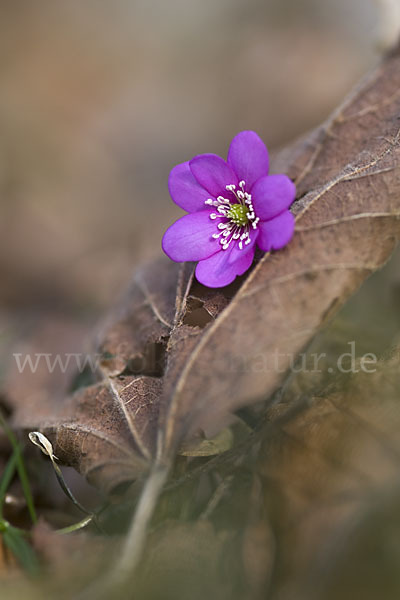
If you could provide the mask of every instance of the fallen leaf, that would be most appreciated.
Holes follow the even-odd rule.
[[[289,174],[297,182],[298,198],[292,208],[296,216],[296,233],[292,242],[283,251],[262,257],[224,310],[200,333],[193,331],[197,339],[178,351],[170,352],[166,369],[164,395],[161,401],[161,429],[164,433],[163,452],[172,453],[181,439],[199,428],[203,429],[219,422],[227,412],[267,397],[280,383],[292,357],[296,355],[369,275],[384,264],[396,246],[400,233],[400,68],[400,55],[398,51],[390,57],[357,89],[322,127],[288,151],[277,157],[274,168]],[[171,333],[170,340],[180,339],[179,324]],[[275,362],[276,356],[280,357],[279,370]]]
[[[297,220],[295,238],[284,250],[259,257],[250,274],[222,290],[207,290],[192,280],[193,265],[175,265],[164,258],[138,271],[128,296],[104,324],[98,336],[101,381],[97,385],[82,389],[62,403],[60,410],[38,418],[27,406],[15,416],[15,425],[42,431],[51,437],[56,455],[108,491],[120,483],[134,479],[155,460],[171,460],[180,446],[202,432],[217,434],[234,410],[267,398],[281,383],[293,357],[310,341],[321,326],[330,319],[367,277],[386,262],[396,245],[400,235],[400,52],[397,48],[350,96],[324,125],[275,157],[273,171],[286,172],[297,184],[298,196],[292,208]]]
[[[191,443],[184,444],[180,447],[179,454],[185,456],[199,457],[202,456],[210,456],[222,453],[228,450],[233,446],[234,438],[231,428],[223,428],[218,435],[210,439],[191,440]]]

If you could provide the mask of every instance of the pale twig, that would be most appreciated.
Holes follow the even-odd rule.
[[[129,530],[120,556],[111,574],[110,579],[114,585],[123,585],[131,576],[138,564],[142,556],[147,530],[158,500],[168,476],[170,467],[166,464],[159,465],[155,464],[145,483]]]
[[[128,584],[135,572],[143,555],[147,532],[159,498],[169,474],[170,464],[166,463],[161,464],[155,463],[144,484],[129,530],[125,539],[123,547],[110,571],[104,576],[78,594],[75,600],[88,600],[95,597],[99,600],[105,598],[110,598],[111,594],[116,594],[116,590],[121,590]]]

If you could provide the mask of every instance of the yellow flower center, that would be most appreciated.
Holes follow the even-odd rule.
[[[226,216],[236,225],[242,227],[246,226],[249,222],[248,215],[248,207],[242,204],[232,204],[226,214]]]
[[[240,251],[252,241],[250,235],[251,231],[257,229],[260,218],[256,217],[252,203],[251,194],[245,191],[246,184],[245,181],[240,181],[238,185],[230,184],[226,186],[226,190],[231,194],[230,198],[226,198],[219,196],[215,199],[209,199],[205,200],[205,205],[215,207],[216,211],[211,213],[209,218],[212,220],[221,219],[226,219],[218,223],[216,232],[212,234],[212,237],[219,240],[222,250],[227,250],[231,243],[237,244]],[[235,200],[231,199],[233,194]]]

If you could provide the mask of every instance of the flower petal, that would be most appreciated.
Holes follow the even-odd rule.
[[[201,186],[194,177],[190,169],[188,160],[187,162],[179,164],[173,168],[169,176],[168,185],[170,194],[174,202],[189,213],[202,210],[206,208],[205,201],[211,197],[208,191]]]
[[[248,192],[251,187],[259,178],[268,174],[269,164],[268,150],[258,134],[253,131],[242,131],[234,137],[230,145],[228,156],[228,163],[233,169],[240,180],[245,180]]]
[[[259,235],[257,239],[257,244],[261,250],[268,252],[271,250],[277,250],[287,245],[291,239],[293,235],[295,223],[295,219],[292,213],[287,210],[271,220],[258,223]]]
[[[209,257],[220,250],[220,245],[217,239],[212,238],[212,234],[218,232],[216,220],[211,220],[210,215],[213,211],[208,209],[184,215],[168,228],[163,237],[162,242],[162,247],[167,256],[176,262],[193,261],[202,260]]]
[[[238,275],[242,275],[251,265],[254,258],[255,246],[255,242],[258,232],[255,232],[251,244],[241,250],[239,249],[238,244],[234,244],[228,250],[221,250],[212,256],[199,262],[196,268],[196,277],[200,283],[208,287],[213,288],[223,287],[231,283]]]
[[[295,198],[296,192],[296,188],[292,181],[285,175],[281,174],[264,176],[256,182],[251,191],[253,206],[257,217],[264,221],[274,218],[290,207]]]
[[[221,158],[214,154],[203,154],[193,158],[189,163],[191,171],[198,183],[206,189],[209,193],[215,197],[222,195],[229,198],[226,189],[226,185],[238,184],[238,180],[236,175],[229,165]]]

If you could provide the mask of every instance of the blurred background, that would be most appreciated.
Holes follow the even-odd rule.
[[[376,49],[378,6],[371,0],[137,0],[39,1],[2,2],[0,25],[0,302],[4,314],[26,309],[74,311],[96,314],[112,302],[138,263],[160,254],[161,233],[180,213],[169,199],[166,180],[173,165],[199,153],[214,152],[225,156],[231,137],[244,128],[256,129],[270,148],[278,147],[323,120],[358,79],[379,59]]]
[[[61,397],[64,389],[57,373],[49,386],[48,370],[39,370],[33,378],[9,369],[13,352],[81,352],[94,323],[121,294],[137,265],[161,254],[161,237],[166,227],[182,213],[169,199],[167,180],[172,166],[202,152],[214,152],[225,157],[231,137],[244,128],[255,129],[271,149],[278,148],[323,121],[364,74],[380,60],[382,43],[395,35],[399,22],[381,7],[400,8],[400,0],[112,0],[39,0],[2,0],[0,18],[0,398],[29,400]],[[313,514],[321,496],[341,500],[353,485],[355,468],[349,469],[349,487],[335,484],[342,471],[332,459],[332,476],[324,462],[314,467],[312,461],[329,454],[324,447],[332,438],[349,461],[367,470],[367,483],[387,472],[387,457],[376,459],[376,452],[343,418],[343,423],[328,415],[315,451],[307,454],[306,443],[300,453],[296,443],[271,463],[286,481],[305,486],[307,502],[293,503],[298,512],[287,509],[280,490],[271,498],[268,486],[265,505],[277,514],[275,521],[283,531],[284,551],[297,547],[293,540],[308,541],[309,531],[301,525],[304,506]],[[372,277],[312,346],[333,356],[347,350],[348,339],[356,340],[360,353],[373,352],[380,357],[400,340],[400,255],[399,251],[386,268]],[[362,552],[374,549],[381,532],[386,536],[377,551],[391,567],[392,556],[399,556],[398,449],[396,456],[392,478],[379,501],[394,498],[393,519],[385,530],[387,507],[383,505],[381,520],[371,521],[369,512],[359,512],[367,525],[378,523],[370,538],[353,536],[343,555],[341,546],[335,545],[346,572],[359,564],[349,556],[361,538],[361,569],[368,571]],[[393,404],[396,419],[382,409],[385,436],[398,433],[398,362],[386,366],[382,376],[391,386],[389,393],[379,380],[359,383],[360,393],[348,392],[368,408],[369,393],[375,402],[386,395]],[[269,559],[259,549],[271,545],[268,532],[257,524],[243,537],[246,568],[265,597],[264,571]],[[229,498],[217,518],[232,524],[231,534],[245,529],[239,518],[253,494],[247,472],[236,489],[235,503]],[[188,581],[192,598],[212,597],[201,590],[218,561],[208,548],[219,547],[209,531],[194,529],[193,538],[203,540],[210,567],[198,573],[199,596],[193,596],[193,580]],[[325,543],[317,514],[316,549],[304,554],[302,542],[291,571],[308,574]],[[167,535],[158,551],[177,563],[174,552],[180,549],[184,568],[189,557],[184,535],[174,544]],[[389,574],[396,573],[396,595],[351,594],[347,579],[339,593],[325,598],[399,598],[398,560]],[[70,485],[85,499],[82,480],[70,472]],[[298,423],[307,444],[316,429],[311,418],[310,430]],[[324,512],[322,525],[340,522],[340,503],[337,520]],[[378,583],[392,583],[384,568],[379,571]],[[46,473],[34,484],[41,490],[50,479]],[[338,431],[355,451],[331,437]],[[295,382],[308,393],[314,382]],[[301,524],[291,538],[289,523]],[[280,600],[296,597],[289,594],[274,596]],[[0,452],[0,475],[6,463]],[[286,587],[285,564],[280,575]],[[346,521],[342,528],[354,535]],[[374,413],[369,422],[380,421]]]

